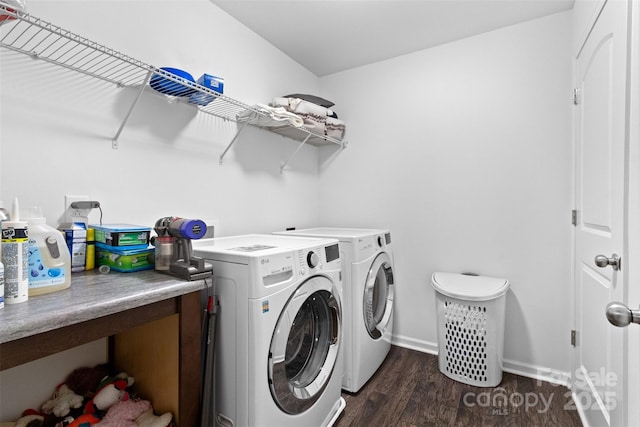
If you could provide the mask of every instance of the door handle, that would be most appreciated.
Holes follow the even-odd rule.
[[[606,308],[606,316],[608,320],[612,325],[620,327],[626,327],[631,323],[635,323],[640,324],[640,310],[632,310],[628,308],[625,304],[618,302],[610,302]]]
[[[596,265],[601,268],[606,268],[604,267],[611,266],[616,271],[621,270],[621,257],[615,253],[609,258],[604,255],[597,255],[594,261]]]

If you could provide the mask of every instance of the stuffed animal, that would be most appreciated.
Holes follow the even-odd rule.
[[[43,422],[44,417],[39,415],[28,415],[21,417],[18,421],[12,422],[0,422],[0,427],[41,427]]]
[[[85,406],[84,413],[87,414],[93,414],[99,411],[104,411],[108,409],[113,405],[119,401],[128,399],[129,395],[126,388],[131,386],[134,382],[134,378],[129,376],[125,373],[121,373],[112,377],[105,377],[100,383],[94,396]]]
[[[40,424],[35,423],[29,424],[29,427],[63,427],[58,425],[62,418],[58,417],[53,414],[45,414],[44,412],[29,408],[24,410],[22,414],[23,418],[29,416],[33,417],[34,420],[39,419]],[[78,415],[82,413],[82,409],[72,409],[69,415],[73,414]]]
[[[136,400],[132,399],[120,401],[111,406],[100,422],[96,427],[137,427],[136,419],[145,411],[152,409],[150,401],[144,400]]]
[[[136,427],[168,427],[172,420],[172,413],[168,412],[160,416],[154,415],[153,409],[149,409],[143,413],[136,419]]]
[[[41,406],[41,411],[45,414],[53,414],[58,417],[64,417],[69,414],[71,408],[81,408],[84,400],[82,396],[75,394],[65,383],[58,386],[51,399],[45,402]]]
[[[172,420],[172,414],[169,412],[159,416],[155,415],[150,401],[140,399],[122,400],[111,406],[101,421],[95,427],[165,427],[169,426]]]
[[[102,379],[109,376],[109,369],[107,364],[100,364],[93,367],[83,367],[73,370],[67,377],[64,382],[67,386],[77,394],[87,399],[91,399],[95,393]]]
[[[92,414],[83,414],[74,420],[69,424],[66,425],[66,427],[89,427],[94,425],[100,422],[100,418],[99,418]]]

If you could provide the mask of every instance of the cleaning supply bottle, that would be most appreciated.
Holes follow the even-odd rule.
[[[10,220],[2,221],[2,256],[1,260],[5,268],[5,304],[12,304],[24,302],[28,300],[28,230],[26,221],[20,221],[18,202],[17,197],[13,204]]]
[[[2,257],[2,246],[0,242],[0,309],[4,308],[4,266],[1,261]],[[0,223],[5,220],[9,219],[9,215],[7,211],[3,208],[3,204],[0,200]],[[1,224],[0,229],[1,231]]]
[[[32,208],[27,219],[29,234],[29,273],[28,277],[29,283],[29,296],[44,294],[69,288],[71,283],[71,257],[63,234],[58,230],[46,224],[46,220],[43,216],[40,208]]]
[[[93,270],[95,267],[95,229],[90,227],[91,228],[87,228],[86,249],[85,270]]]

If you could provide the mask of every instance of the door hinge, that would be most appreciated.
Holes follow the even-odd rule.
[[[572,97],[574,106],[575,105],[579,105],[580,101],[579,96],[580,92],[579,88],[574,88],[573,91],[573,95]]]
[[[571,336],[570,341],[571,339],[571,344],[574,348],[576,345],[576,330],[571,330]]]
[[[576,226],[577,224],[577,218],[578,214],[577,210],[573,209],[571,213],[571,222],[573,226]]]

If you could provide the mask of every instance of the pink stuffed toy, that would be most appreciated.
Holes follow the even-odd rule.
[[[123,400],[111,406],[101,422],[96,425],[96,427],[165,427],[169,426],[172,420],[172,415],[169,411],[161,416],[155,416],[151,403],[146,400]]]
[[[125,400],[117,403],[110,407],[100,423],[96,425],[100,427],[137,427],[136,419],[144,412],[152,409],[151,403],[146,400]]]

